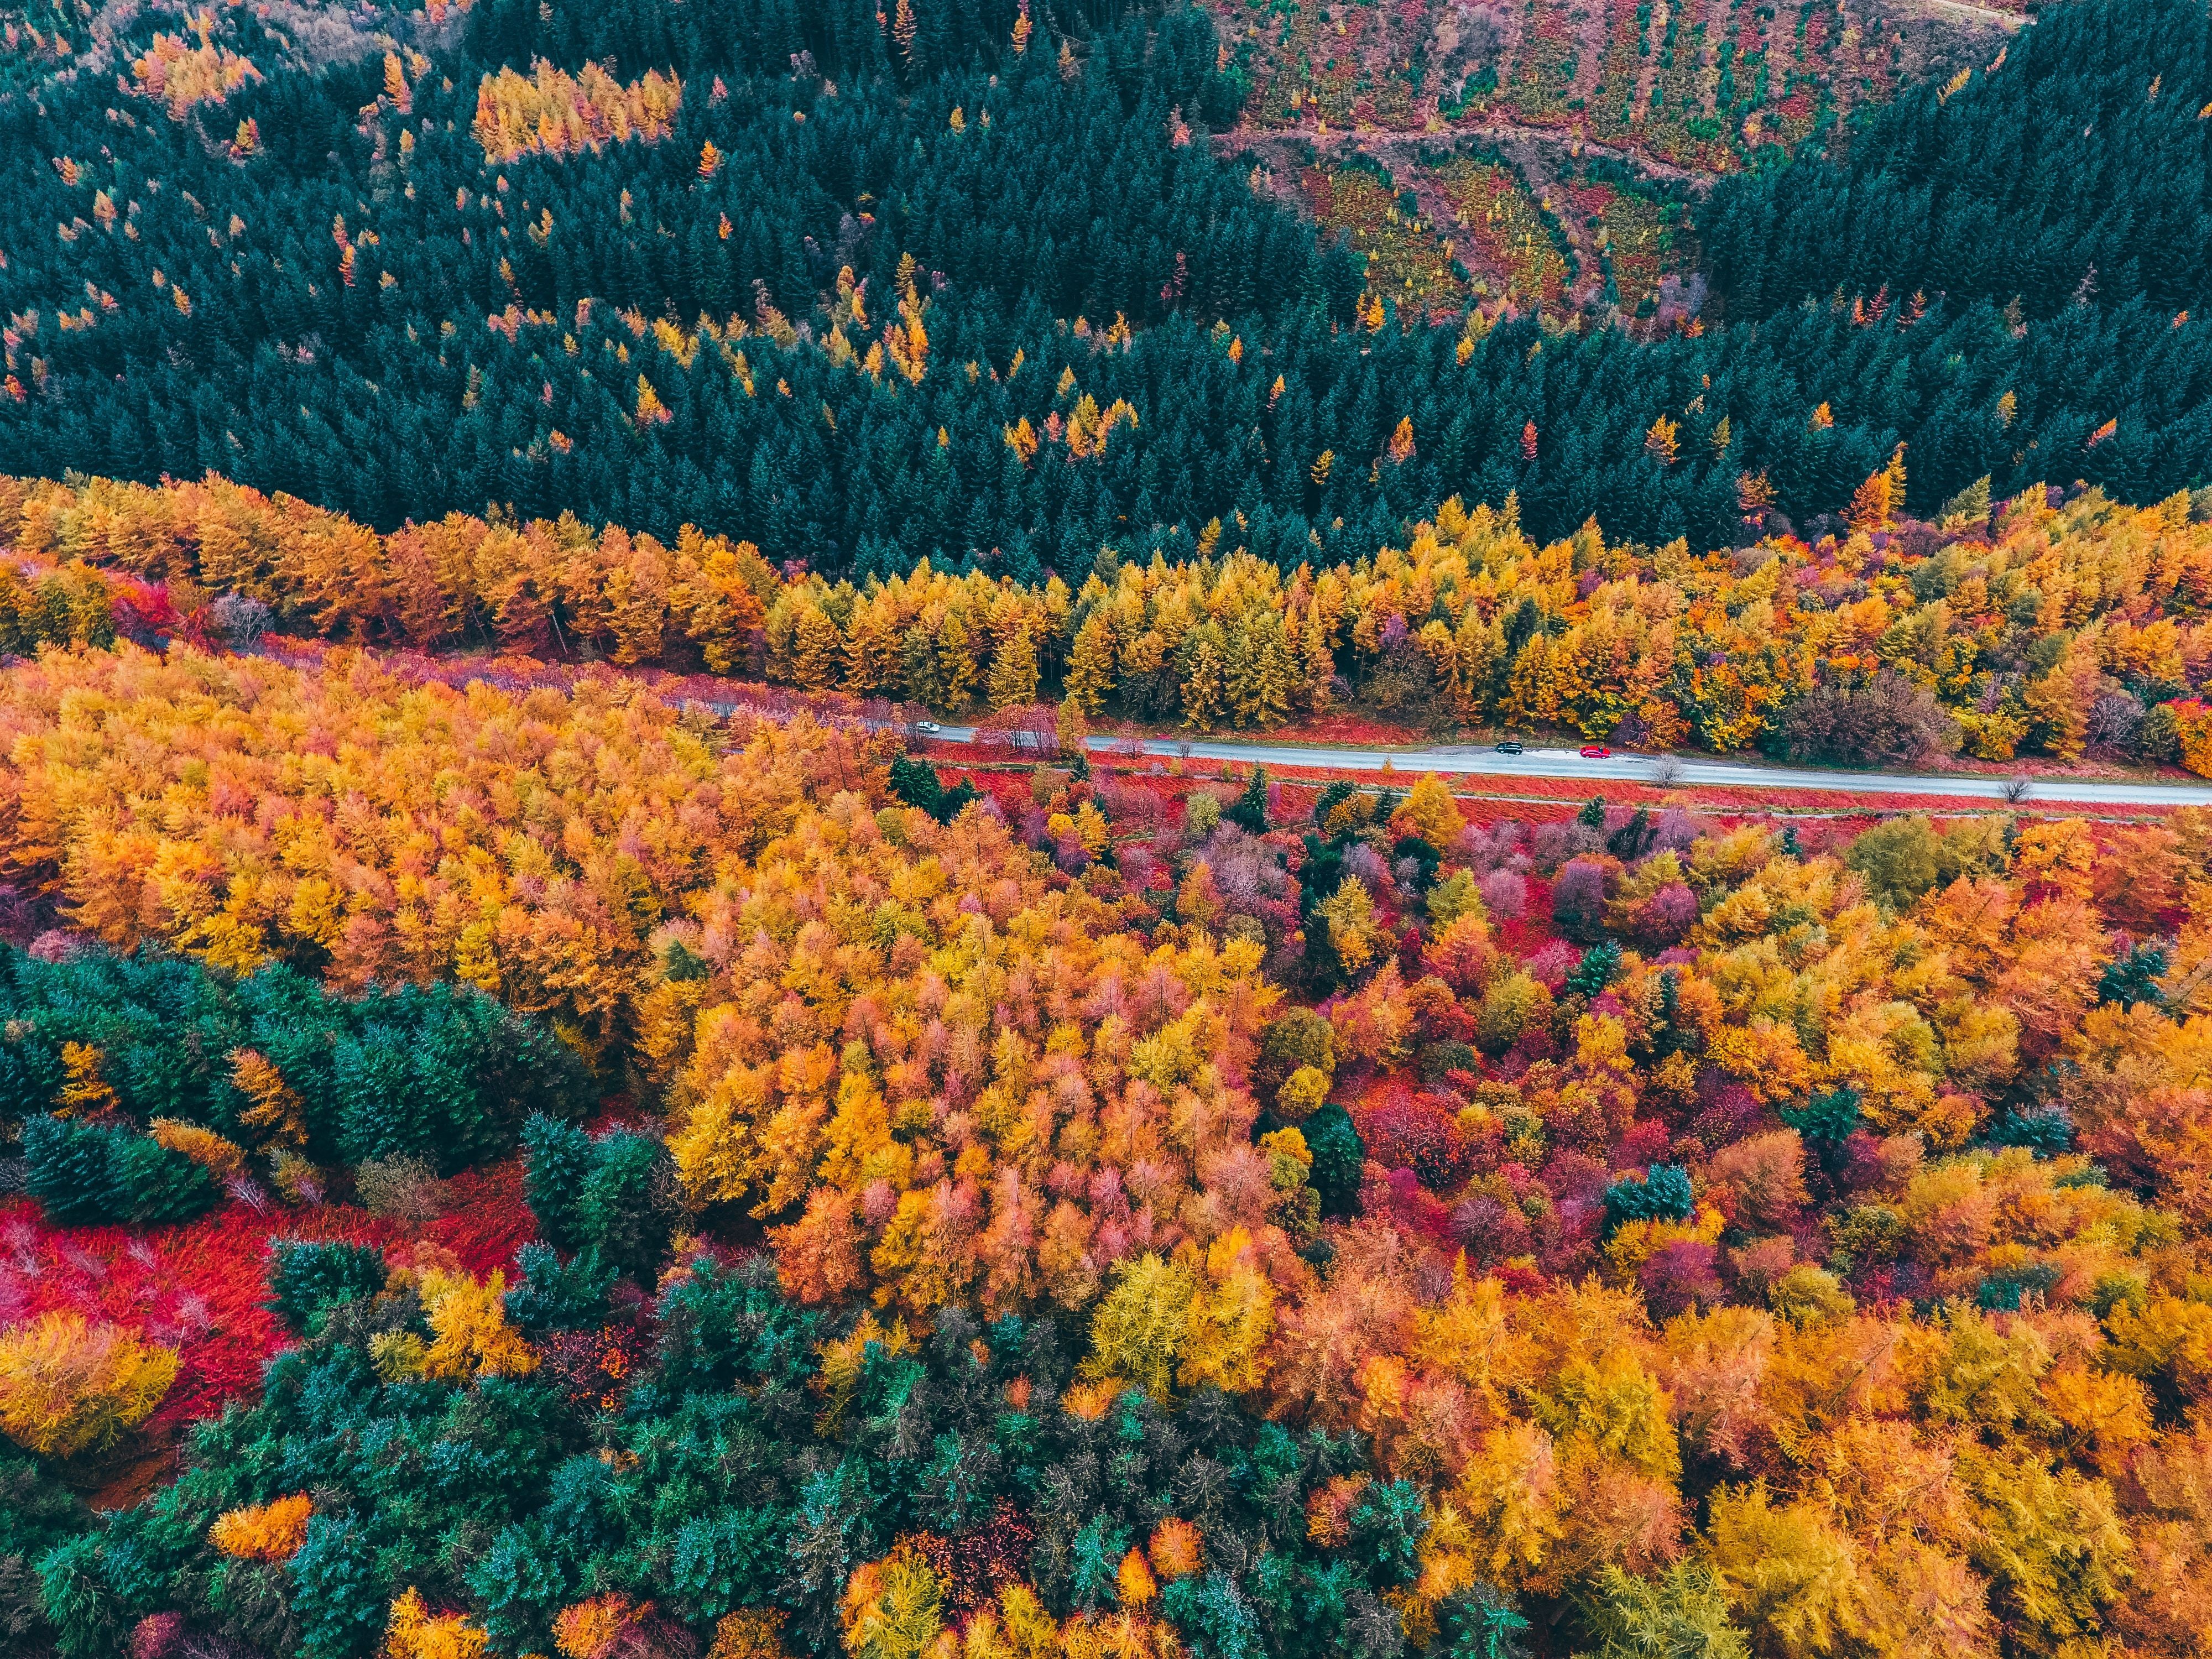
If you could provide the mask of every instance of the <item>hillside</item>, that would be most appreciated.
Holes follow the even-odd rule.
[[[527,516],[571,510],[672,538],[686,521],[834,573],[903,570],[918,556],[1079,578],[1097,556],[1243,514],[1267,558],[1360,557],[1454,495],[1501,507],[1510,492],[1540,535],[1565,535],[1594,513],[1614,534],[1718,546],[1738,532],[1740,483],[1763,477],[1792,521],[1833,512],[1905,441],[1913,509],[1925,514],[1986,474],[1998,495],[2077,477],[2142,504],[2203,483],[2207,325],[2148,307],[2142,262],[2105,264],[2088,304],[2014,321],[1998,285],[1917,295],[1803,225],[1774,295],[1854,283],[1827,309],[1774,311],[1759,330],[1702,328],[1746,292],[1743,260],[1664,282],[1684,243],[1680,210],[1593,152],[1535,194],[1511,157],[1449,159],[1395,195],[1363,163],[1311,167],[1271,134],[1275,161],[1236,151],[1249,88],[1208,16],[1181,7],[1073,28],[1007,7],[916,13],[909,39],[859,8],[795,15],[759,0],[720,30],[670,29],[650,5],[578,14],[482,6],[313,70],[282,28],[234,10],[185,41],[136,15],[199,67],[169,83],[57,70],[0,110],[26,166],[9,175],[8,365],[0,430],[25,470],[152,479],[214,471],[312,499],[383,529],[499,501]],[[2051,52],[2111,66],[2064,93],[2101,108],[2143,62],[2165,64],[2164,121],[2212,94],[2161,0],[2126,0],[2127,33],[2079,30]],[[1896,106],[1901,121],[1992,121],[1976,142],[2003,151],[2027,113],[2003,96],[2033,47]],[[1400,225],[1466,217],[1467,277]],[[1729,442],[1675,457],[1651,433],[1726,416]],[[1649,341],[1571,306],[1605,283]],[[1817,180],[1835,161],[1808,154],[1777,176]],[[1409,465],[1382,465],[1405,420],[1416,446]],[[1009,434],[1047,433],[1050,467]],[[1607,240],[1594,263],[1561,223]]]
[[[1487,6],[1435,0],[1425,5],[1217,6],[1216,17],[1235,73],[1250,88],[1237,126],[1216,143],[1267,159],[1278,193],[1307,206],[1323,227],[1355,230],[1376,293],[1429,315],[1456,312],[1492,298],[1522,308],[1569,301],[1657,330],[1678,325],[1703,308],[1689,210],[1717,177],[1769,167],[1908,88],[1985,65],[2002,51],[2021,16],[1962,4],[1802,8],[1778,23],[1765,6]],[[1363,183],[1370,173],[1393,204]]]
[[[2070,0],[2027,20],[1950,0],[1600,7],[1535,0],[34,0],[0,24],[0,1656],[45,1659],[2183,1659],[2212,1645],[2212,22],[2200,0]],[[1386,736],[1528,765],[1457,785],[1357,753]],[[1571,781],[1508,738],[1583,748]]]

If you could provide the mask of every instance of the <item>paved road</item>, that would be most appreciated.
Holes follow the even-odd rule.
[[[1658,783],[1662,766],[1674,769],[1667,785],[1778,791],[1841,791],[1856,794],[1927,796],[1998,800],[2005,799],[2008,781],[2001,778],[1905,775],[1765,767],[1704,757],[1618,755],[1604,759],[1586,759],[1571,749],[1532,748],[1516,757],[1473,745],[1449,745],[1415,750],[1362,750],[1192,738],[1188,751],[1194,758],[1352,771],[1373,771],[1387,758],[1395,770],[1410,777],[1424,773]],[[2032,780],[2027,800],[2033,803],[2114,805],[2212,805],[2212,785],[2148,784],[2118,781]],[[1154,738],[1142,744],[1149,755],[1173,756],[1183,750],[1179,740]],[[975,727],[946,726],[934,735],[941,741],[967,743],[975,739]],[[1093,735],[1089,744],[1093,751],[1109,751],[1127,740]]]

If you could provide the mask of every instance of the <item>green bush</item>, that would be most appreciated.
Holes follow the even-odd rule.
[[[527,1199],[544,1242],[564,1251],[596,1250],[607,1266],[646,1285],[653,1281],[682,1210],[673,1164],[662,1143],[652,1137],[620,1130],[593,1139],[579,1127],[541,1115],[532,1118],[524,1128]]]
[[[290,1562],[294,1609],[301,1623],[301,1659],[363,1659],[374,1650],[386,1620],[389,1591],[383,1574],[380,1573],[366,1530],[355,1519],[317,1514],[309,1522],[306,1541]]]
[[[1354,1212],[1365,1155],[1364,1145],[1346,1109],[1333,1103],[1311,1114],[1299,1127],[1314,1160],[1308,1179],[1320,1196],[1324,1216],[1345,1216]]]
[[[564,1265],[554,1248],[541,1242],[525,1245],[517,1255],[523,1282],[507,1293],[504,1304],[508,1316],[526,1331],[584,1328],[599,1323],[606,1316],[609,1291],[619,1273],[594,1247],[586,1247]]]
[[[127,1223],[157,1225],[190,1219],[214,1205],[221,1190],[207,1170],[147,1137],[120,1127],[46,1116],[32,1120],[22,1131],[28,1193],[58,1225],[94,1225]]]
[[[388,1275],[381,1255],[372,1248],[351,1243],[278,1240],[270,1243],[268,1276],[271,1294],[270,1304],[295,1331],[313,1329],[319,1316],[337,1304],[372,1296],[383,1288]]]

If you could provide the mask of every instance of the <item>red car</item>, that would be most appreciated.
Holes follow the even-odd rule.
[[[1583,757],[1595,759],[1610,757],[1611,752],[1610,748],[1601,745],[1592,744],[1583,746],[1579,752]]]

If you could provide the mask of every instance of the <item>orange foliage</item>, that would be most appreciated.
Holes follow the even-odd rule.
[[[507,162],[530,153],[564,156],[635,138],[648,143],[669,136],[682,99],[681,82],[653,70],[627,87],[590,62],[574,77],[543,58],[535,61],[528,78],[507,67],[483,78],[473,128],[488,161]]]
[[[178,35],[156,32],[145,55],[132,61],[131,69],[142,94],[163,100],[172,118],[182,121],[197,105],[220,102],[248,82],[264,78],[251,60],[213,42],[211,18],[204,13],[186,19],[199,39],[197,46]]]
[[[457,975],[568,1024],[582,1041],[605,1041],[635,1004],[653,933],[723,857],[757,848],[788,826],[808,791],[866,784],[889,738],[822,727],[808,719],[749,726],[729,752],[659,699],[616,678],[587,678],[570,694],[407,684],[364,659],[337,654],[317,671],[174,652],[165,661],[128,648],[27,665],[0,684],[0,732],[17,758],[0,783],[7,810],[6,864],[65,898],[80,925],[118,948],[160,940],[235,972],[292,957],[324,961],[339,984]],[[279,1097],[264,1102],[273,1132],[287,1122]]]
[[[289,1559],[303,1545],[313,1507],[311,1497],[303,1492],[280,1498],[267,1504],[228,1511],[219,1516],[210,1528],[210,1540],[222,1553],[236,1558],[275,1562]]]
[[[0,1334],[0,1430],[18,1444],[46,1456],[66,1457],[106,1446],[151,1415],[176,1377],[177,1355],[173,1349],[146,1345],[114,1325],[89,1323],[79,1315],[55,1310]]]

